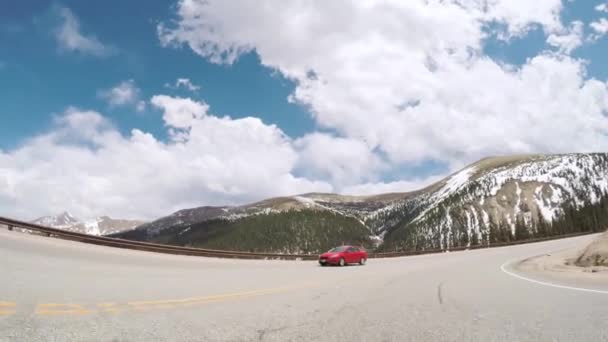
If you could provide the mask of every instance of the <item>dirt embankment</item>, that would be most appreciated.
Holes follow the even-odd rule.
[[[595,266],[608,266],[608,232],[606,232],[584,249],[574,263],[578,266],[586,267]]]
[[[608,232],[591,240],[586,239],[580,246],[563,250],[548,253],[528,258],[514,264],[514,269],[522,273],[548,280],[575,286],[587,285],[594,287],[603,288],[608,282],[608,264],[606,264],[606,258],[608,254]],[[604,264],[598,263],[595,261],[603,260]]]

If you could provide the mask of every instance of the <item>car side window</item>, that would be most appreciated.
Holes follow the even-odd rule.
[[[347,250],[352,253],[354,252],[358,252],[358,249],[354,247],[352,247]]]

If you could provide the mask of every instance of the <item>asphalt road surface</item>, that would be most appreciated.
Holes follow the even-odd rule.
[[[293,261],[233,260],[167,255],[110,248],[24,234],[0,229],[0,341],[433,341],[608,341],[608,284],[593,284],[595,293],[544,285],[510,275],[514,271],[507,262],[583,244],[595,237],[588,236],[510,247],[378,260],[370,260],[366,266],[322,267],[311,261]],[[567,286],[585,288],[591,285],[581,281]],[[542,279],[546,284],[558,280]]]

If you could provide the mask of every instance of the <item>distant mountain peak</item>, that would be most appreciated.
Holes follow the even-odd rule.
[[[138,226],[145,223],[141,221],[113,219],[108,216],[102,216],[87,220],[81,220],[75,217],[69,212],[69,211],[65,211],[57,215],[41,217],[31,222],[33,223],[54,228],[93,235],[105,235],[117,233],[127,230],[133,229]]]

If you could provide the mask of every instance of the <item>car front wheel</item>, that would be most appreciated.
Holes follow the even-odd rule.
[[[339,262],[340,267],[341,266],[345,266],[345,262],[344,258],[341,258]]]
[[[361,258],[359,264],[361,265],[365,265],[366,261],[366,258],[362,258],[362,260]]]

